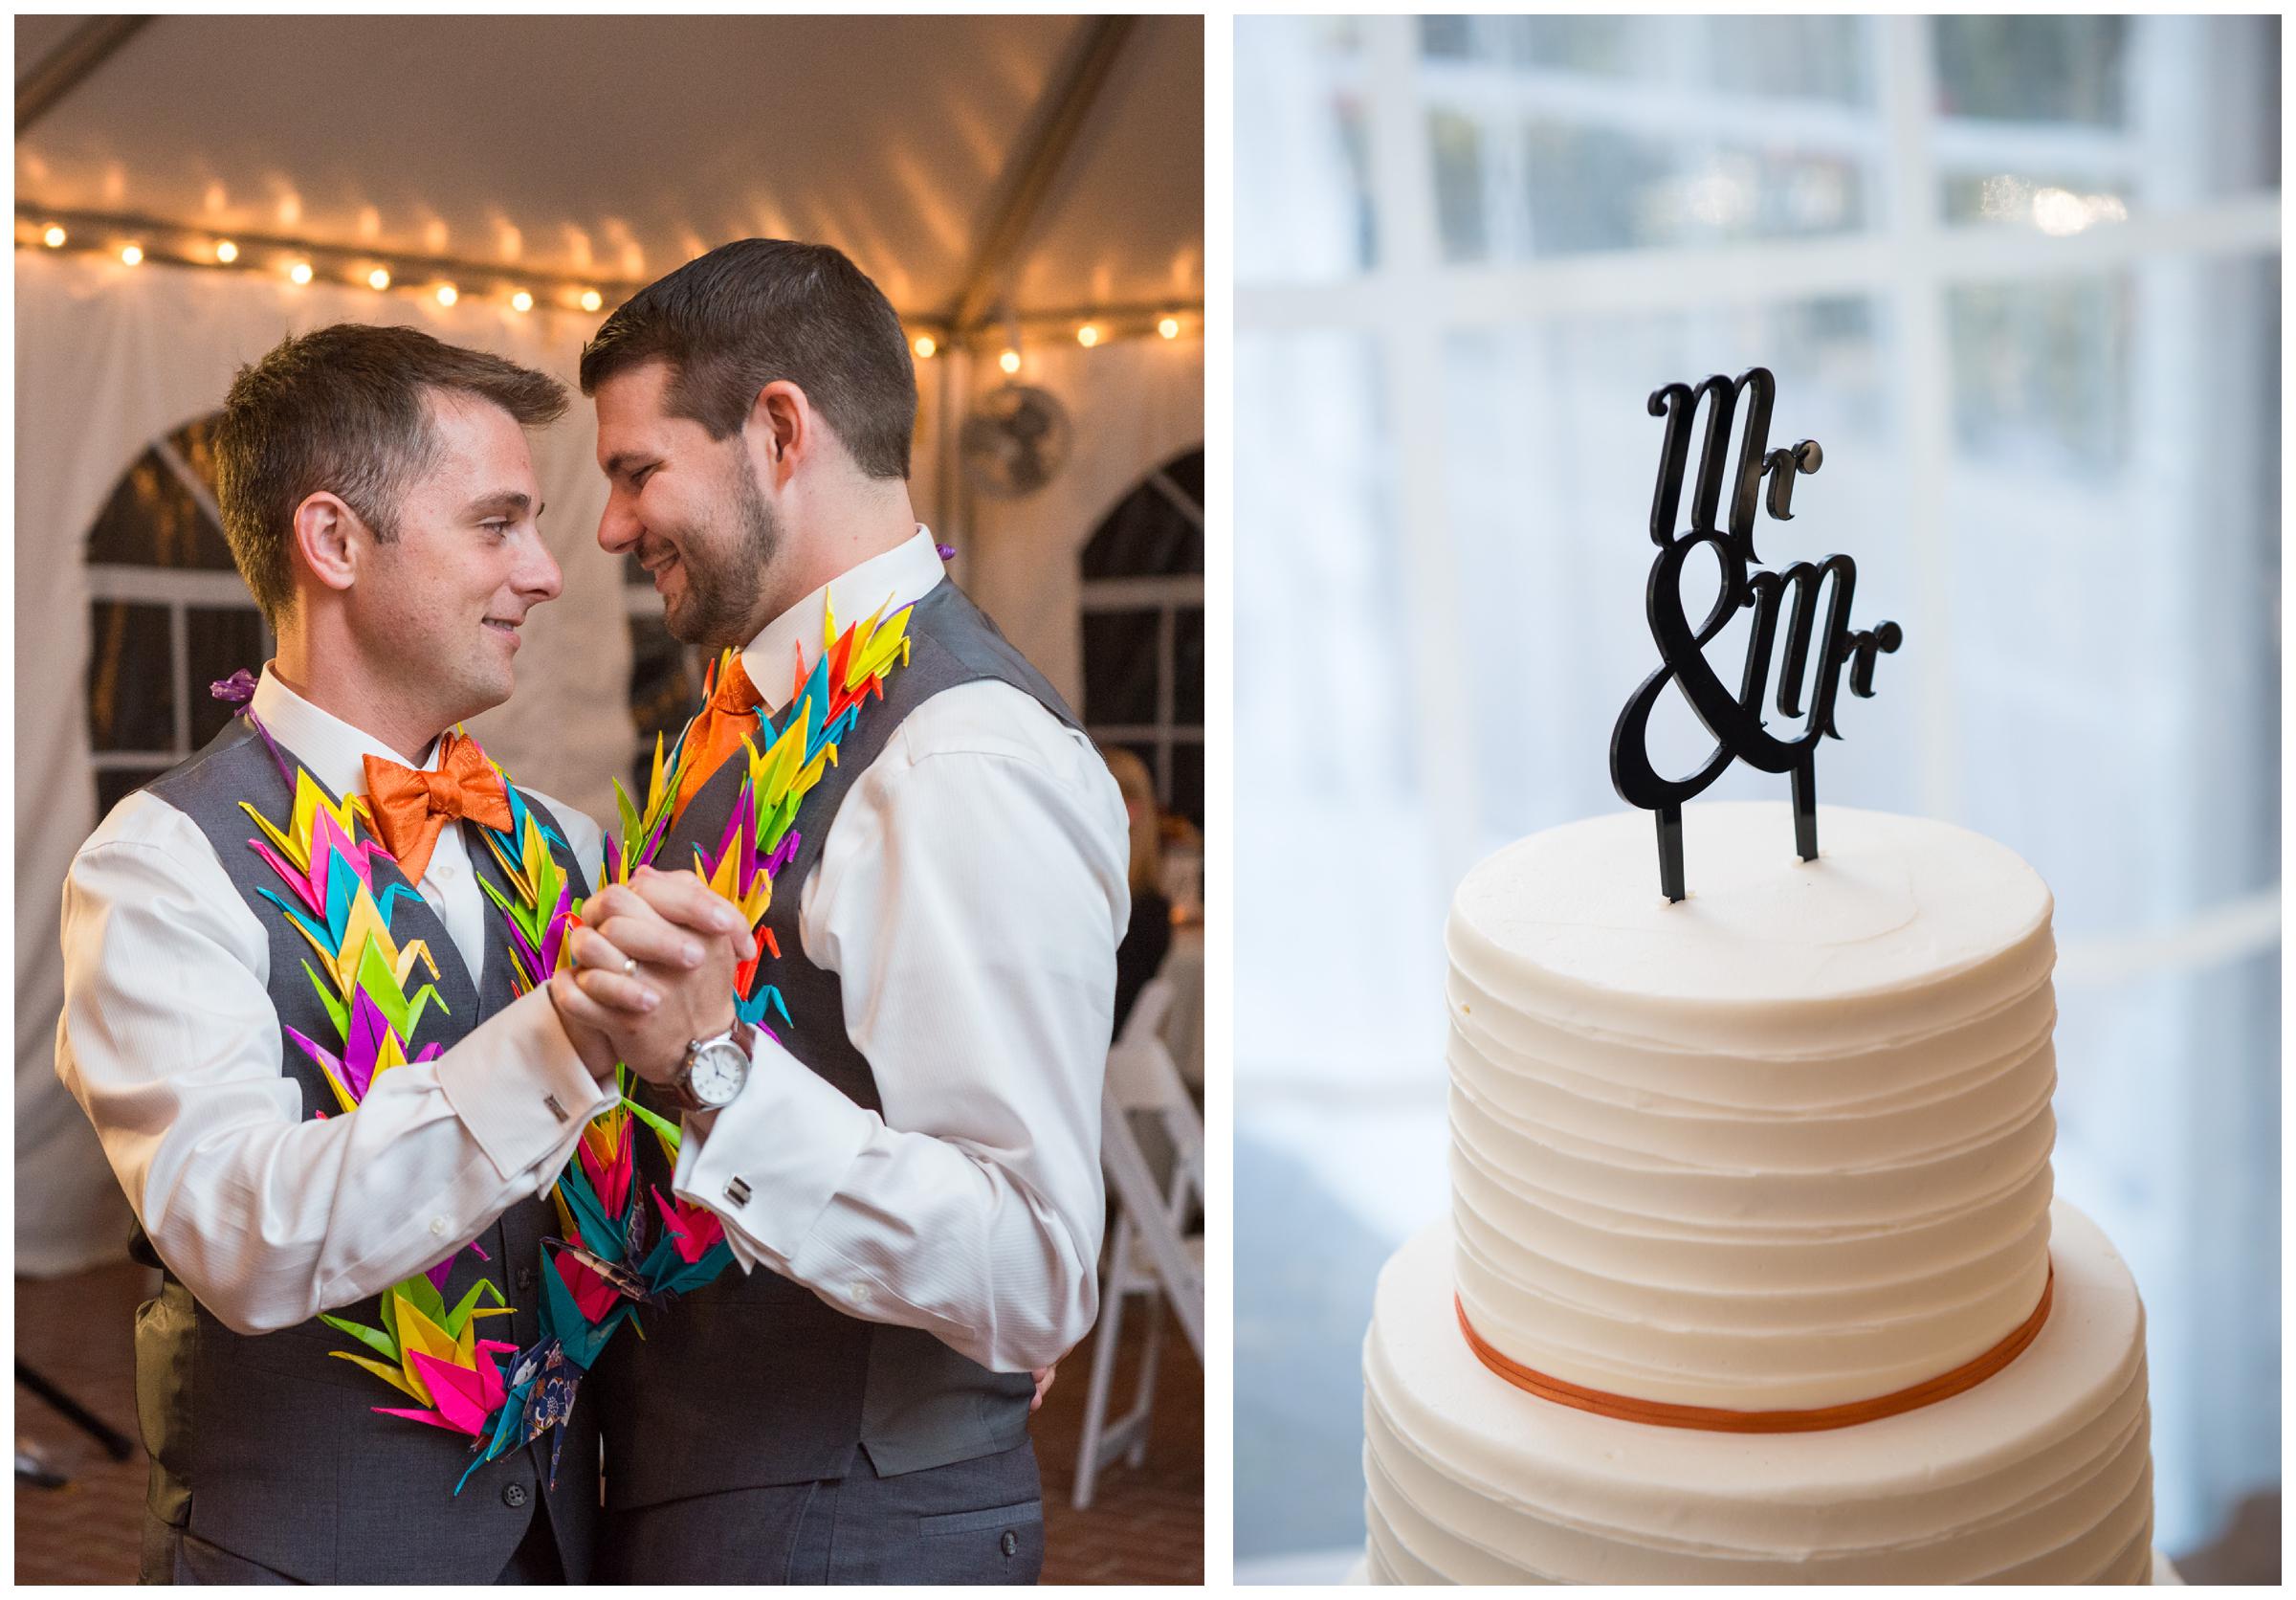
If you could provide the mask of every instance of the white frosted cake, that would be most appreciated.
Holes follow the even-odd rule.
[[[1828,808],[1819,860],[1797,860],[1788,808],[1770,803],[1693,805],[1684,811],[1689,898],[1670,905],[1659,892],[1652,818],[1637,811],[1554,829],[1503,850],[1472,870],[1456,894],[1448,925],[1453,1218],[1407,1244],[1382,1273],[1365,1356],[1370,1577],[1383,1582],[2148,1582],[2152,1513],[2142,1309],[2127,1269],[2094,1224],[2051,1195],[2053,957],[2048,889],[2017,856],[1945,823]]]

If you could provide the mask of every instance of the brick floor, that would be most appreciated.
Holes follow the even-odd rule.
[[[1137,1473],[1119,1464],[1102,1472],[1092,1509],[1076,1512],[1068,1506],[1092,1351],[1090,1341],[1068,1358],[1033,1429],[1042,1466],[1048,1527],[1047,1583],[1202,1584],[1204,1571],[1203,1547],[1203,1446],[1202,1372],[1175,1323],[1167,1327],[1146,1463]],[[128,1463],[117,1463],[38,1399],[17,1389],[17,1437],[34,1444],[74,1481],[64,1490],[16,1489],[15,1578],[19,1584],[128,1583],[135,1578],[145,1466],[141,1451]],[[132,1315],[153,1276],[125,1263],[60,1279],[16,1284],[16,1353],[133,1438]],[[1137,1315],[1128,1318],[1113,1392],[1128,1397],[1142,1333]]]

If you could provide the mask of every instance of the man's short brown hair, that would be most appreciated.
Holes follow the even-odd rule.
[[[293,608],[290,550],[294,512],[313,492],[332,492],[351,507],[382,543],[397,538],[399,505],[409,486],[434,464],[437,442],[430,424],[429,392],[474,396],[501,408],[524,428],[546,426],[564,413],[568,395],[559,381],[492,354],[452,345],[411,327],[341,323],[285,339],[258,361],[240,369],[226,399],[215,438],[219,503],[227,538],[242,576],[274,626]]]
[[[611,376],[656,358],[670,364],[667,404],[671,414],[697,421],[715,441],[740,430],[761,389],[775,381],[789,381],[802,390],[867,477],[906,479],[918,400],[907,340],[896,312],[877,286],[836,248],[797,241],[757,238],[721,245],[646,287],[608,317],[583,352],[579,377],[585,396]]]

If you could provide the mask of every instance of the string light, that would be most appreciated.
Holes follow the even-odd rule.
[[[162,261],[178,264],[212,263],[246,270],[283,273],[298,287],[314,284],[323,269],[332,281],[340,272],[380,293],[393,290],[431,296],[442,308],[455,306],[467,292],[491,300],[502,296],[517,314],[534,312],[538,299],[597,314],[630,286],[618,284],[616,291],[551,277],[540,291],[511,285],[486,268],[475,268],[480,280],[468,288],[433,276],[440,268],[456,269],[457,262],[418,257],[384,262],[369,255],[363,265],[347,251],[322,244],[304,246],[314,255],[285,256],[294,241],[263,237],[254,249],[198,229],[161,224],[166,237],[124,243],[112,229],[145,228],[135,218],[77,218],[94,229],[93,236],[75,237],[61,222],[40,222],[20,213],[19,248],[37,242],[50,249],[111,255],[129,268],[144,264],[154,249]],[[1004,327],[952,330],[946,339],[923,331],[911,334],[910,346],[918,362],[936,358],[952,338],[960,350],[996,350],[998,367],[1007,376],[1019,376],[1024,367],[1023,337],[1039,338],[1065,324],[1083,349],[1147,336],[1150,328],[1166,341],[1177,340],[1192,308],[1154,314],[1115,306],[1106,320],[1073,321],[1058,312],[1005,318]]]

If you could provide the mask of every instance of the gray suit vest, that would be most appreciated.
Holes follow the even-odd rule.
[[[859,1448],[880,1476],[894,1476],[1011,1450],[1026,1439],[1031,1378],[988,1371],[924,1331],[862,1321],[834,1310],[808,1289],[762,1267],[745,1276],[737,1265],[681,1301],[646,1317],[644,1341],[621,1334],[596,1369],[606,1435],[608,1506],[625,1510],[724,1491],[844,1477]],[[871,1066],[847,1036],[840,979],[806,957],[800,928],[801,895],[846,795],[914,709],[943,689],[992,678],[1025,691],[1071,728],[1079,725],[1059,695],[953,582],[944,580],[913,609],[911,660],[888,678],[885,701],[868,703],[835,762],[802,804],[796,856],[780,871],[766,922],[781,953],[760,979],[779,986],[794,1025],[774,1028],[794,1057],[864,1108],[882,1110]],[[745,770],[731,760],[707,781],[668,832],[654,863],[667,871],[693,864],[696,845],[718,846]],[[670,1175],[653,1140],[639,1141],[643,1178],[669,1192]]]
[[[585,1393],[563,1446],[557,1490],[546,1490],[547,1439],[476,1470],[457,1497],[453,1490],[471,1459],[465,1436],[369,1409],[412,1403],[372,1374],[328,1353],[358,1346],[319,1321],[258,1336],[234,1334],[171,1274],[139,1314],[136,1331],[139,1420],[152,1461],[148,1506],[156,1516],[230,1553],[306,1583],[492,1584],[543,1505],[569,1578],[586,1579],[596,1530],[596,1400]],[[148,787],[198,825],[270,938],[269,988],[280,1025],[330,1045],[337,1036],[303,970],[311,946],[257,887],[294,897],[248,843],[258,832],[239,805],[245,800],[283,827],[293,794],[245,719],[235,719],[206,749]],[[394,939],[425,941],[439,968],[439,1004],[428,1006],[406,1048],[410,1058],[431,1042],[450,1047],[515,996],[510,955],[491,901],[484,969],[475,983],[444,924],[418,896],[398,899],[389,917]],[[540,1241],[557,1223],[546,1199],[517,1204],[476,1238],[488,1260],[461,1253],[443,1290],[451,1305],[481,1276],[491,1278],[516,1311],[479,1323],[484,1335],[528,1347],[538,1340]],[[337,1106],[321,1072],[282,1031],[283,1070],[299,1087],[305,1114]],[[461,822],[473,869],[508,891],[475,823]],[[381,1325],[378,1299],[330,1310],[369,1326]],[[581,898],[588,883],[568,849],[551,847]],[[373,866],[376,895],[406,878],[386,857]],[[557,830],[556,818],[525,795],[542,825]],[[165,1269],[139,1230],[138,1254]]]

